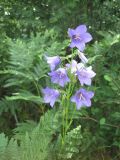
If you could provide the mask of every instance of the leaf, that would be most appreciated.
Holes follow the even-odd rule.
[[[6,96],[6,99],[10,101],[11,100],[22,100],[34,102],[38,104],[43,103],[43,101],[41,97],[39,96],[34,95],[30,92],[26,91],[23,91],[19,93],[14,93],[14,95],[10,97]]]
[[[7,146],[8,142],[8,138],[6,138],[4,133],[1,133],[0,136],[0,151],[4,151]]]
[[[112,78],[108,75],[104,75],[104,79],[107,81],[111,82],[112,80]]]
[[[104,125],[106,121],[106,119],[104,117],[100,119],[100,125]]]

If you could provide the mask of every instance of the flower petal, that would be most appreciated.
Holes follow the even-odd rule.
[[[81,25],[79,26],[75,29],[75,30],[77,34],[82,34],[86,32],[87,30],[87,29],[86,25]]]
[[[72,41],[70,45],[71,48],[74,48],[76,46],[74,42]]]
[[[81,35],[81,37],[85,43],[86,43],[92,40],[92,38],[91,34],[87,33],[85,33]]]
[[[82,101],[78,101],[80,102],[76,102],[76,107],[78,111],[83,105]]]
[[[84,79],[80,76],[78,76],[79,81],[82,87],[84,84]]]
[[[75,35],[75,30],[69,28],[68,31],[69,38],[70,36],[72,38],[73,35]]]
[[[83,63],[87,63],[88,61],[89,60],[85,57],[84,53],[83,53],[78,50],[78,55]]]
[[[54,104],[56,100],[55,98],[50,101],[50,105],[53,109]]]
[[[44,88],[46,89],[42,89],[42,92],[44,96],[43,98],[45,103],[50,103],[50,105],[52,108],[55,102],[59,96],[60,94],[58,90],[52,89],[48,87]]]
[[[90,78],[91,78],[95,77],[96,73],[91,69],[93,68],[88,67],[87,70],[88,73]]]
[[[67,75],[66,69],[62,68],[60,68],[55,71],[53,71],[50,73],[47,74],[51,77],[51,82],[56,83],[63,87],[65,86],[63,85],[66,85],[70,80]]]
[[[89,78],[84,78],[84,84],[85,84],[89,86],[91,85],[91,79]]]
[[[86,97],[92,98],[94,96],[94,92],[90,91],[88,91],[86,95],[88,96]]]
[[[75,73],[77,70],[77,62],[74,60],[72,60],[71,65],[71,73]]]
[[[59,65],[61,61],[59,56],[49,57],[45,55],[45,57],[47,61],[47,62],[50,66],[52,72],[57,66],[58,65]]]
[[[85,48],[85,43],[83,42],[79,42],[81,43],[76,43],[76,47],[81,51],[83,51]]]
[[[84,101],[84,105],[88,107],[92,106],[91,105],[91,100],[90,99],[86,99],[86,101]]]
[[[71,98],[71,102],[76,102],[75,96],[72,96]]]

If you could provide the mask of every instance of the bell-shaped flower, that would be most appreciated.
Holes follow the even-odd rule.
[[[71,80],[68,78],[66,69],[62,68],[57,69],[56,71],[52,71],[52,72],[47,74],[51,77],[51,81],[54,83],[58,84],[63,87]]]
[[[72,48],[76,47],[81,51],[83,51],[85,48],[85,44],[90,41],[92,40],[92,36],[87,32],[87,28],[86,25],[81,25],[79,26],[75,29],[70,29],[69,27],[68,32],[68,34],[71,39],[71,42],[70,47]]]
[[[47,62],[50,66],[51,71],[56,70],[54,69],[58,66],[56,65],[59,65],[61,61],[59,56],[50,57],[46,56],[45,57],[47,61]]]
[[[75,95],[71,97],[71,101],[75,103],[76,103],[77,110],[78,109],[79,109],[84,106],[90,107],[91,105],[91,99],[94,95],[94,92],[85,90],[85,89],[82,88],[80,89],[77,91],[76,91]]]
[[[53,107],[55,102],[58,98],[60,94],[58,90],[52,89],[48,87],[44,88],[46,89],[42,89],[42,93],[44,94],[44,102],[46,103],[50,103],[50,106]]]
[[[93,80],[91,80],[96,74],[92,69],[91,65],[90,67],[85,68],[85,67],[81,69],[77,70],[77,75],[80,82],[83,87],[84,84],[88,85],[91,85],[91,81]]]
[[[82,62],[83,64],[84,62],[84,64],[88,62],[88,60],[85,56],[84,53],[83,53],[78,50],[78,55]]]

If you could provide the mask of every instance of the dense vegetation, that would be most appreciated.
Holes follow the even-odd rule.
[[[79,160],[120,160],[120,33],[120,0],[62,0],[58,1],[52,0],[1,0],[0,3],[0,64],[0,146],[0,160],[62,160],[66,159]],[[85,24],[94,39],[90,43],[86,45],[85,54],[89,59],[89,65],[93,65],[93,69],[96,73],[91,89],[94,90],[95,94],[90,108],[83,108],[79,110],[76,110],[70,126],[66,133],[64,140],[64,145],[61,145],[62,137],[61,131],[63,127],[62,118],[62,110],[56,105],[52,110],[49,104],[44,104],[43,95],[41,90],[47,86],[52,86],[48,73],[50,70],[48,65],[45,59],[45,55],[54,56],[68,57],[73,54],[71,49],[69,48],[70,40],[67,32],[68,28],[74,28],[81,24]],[[68,119],[72,114],[70,110]]]

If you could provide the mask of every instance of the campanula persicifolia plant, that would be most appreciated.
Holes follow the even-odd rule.
[[[57,102],[59,98],[59,103],[56,103],[57,104],[62,108],[63,114],[63,134],[62,132],[63,141],[64,143],[64,138],[71,124],[72,118],[70,120],[68,117],[69,113],[69,109],[72,105],[73,113],[74,114],[75,109],[79,110],[82,107],[90,107],[91,105],[91,100],[94,96],[94,92],[87,89],[87,86],[91,86],[93,76],[94,78],[96,74],[92,69],[92,66],[88,66],[88,60],[85,56],[84,53],[82,53],[85,48],[85,43],[86,43],[92,40],[92,36],[87,32],[87,28],[86,25],[79,25],[75,30],[73,29],[68,29],[68,34],[71,40],[70,48],[75,48],[70,58],[68,56],[64,57],[55,56],[53,57],[49,57],[45,56],[46,60],[49,65],[51,70],[52,71],[47,74],[49,75],[51,79],[51,83],[54,83],[54,88],[47,87],[44,89],[42,91],[44,97],[44,101],[45,103],[49,103],[52,108],[55,106],[55,102]],[[75,60],[73,59],[78,55],[81,60],[80,64]],[[65,64],[64,61],[66,58],[69,63]]]

